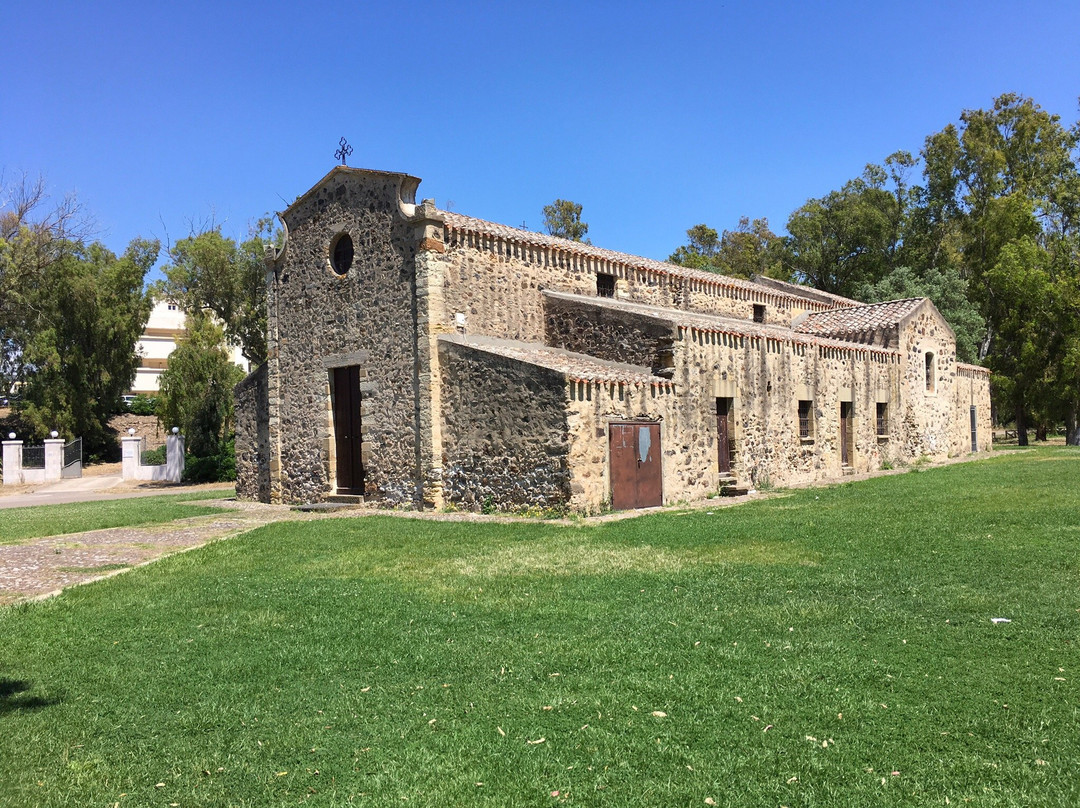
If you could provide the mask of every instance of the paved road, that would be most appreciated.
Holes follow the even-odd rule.
[[[0,485],[0,509],[31,506],[141,497],[204,491],[220,494],[235,491],[234,485],[230,483],[192,486],[155,484],[151,485],[139,485],[125,484],[119,476],[100,475],[61,481],[37,488],[33,491],[5,494]]]

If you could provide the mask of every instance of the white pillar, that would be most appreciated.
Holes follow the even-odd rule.
[[[3,485],[16,485],[23,483],[22,474],[23,440],[4,440],[3,445]]]
[[[139,470],[142,439],[138,437],[132,436],[122,438],[122,480],[128,480],[137,479]]]
[[[168,434],[166,448],[166,479],[172,482],[180,482],[185,465],[185,439],[183,435],[175,434]]]
[[[52,438],[44,440],[45,462],[45,481],[56,481],[62,479],[63,461],[63,452],[65,440],[61,438]]]

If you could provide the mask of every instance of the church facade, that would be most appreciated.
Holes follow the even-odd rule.
[[[989,371],[956,361],[954,333],[927,298],[868,305],[769,278],[743,281],[474,219],[415,200],[417,177],[339,166],[281,214],[286,238],[268,264],[269,360],[237,387],[237,463],[239,496],[270,502],[309,502],[345,495],[388,506],[480,509],[555,506],[590,512],[702,499],[725,487],[791,484],[990,449]]]

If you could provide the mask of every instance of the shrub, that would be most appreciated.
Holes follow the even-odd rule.
[[[156,412],[158,400],[156,396],[150,396],[142,394],[137,394],[129,405],[129,409],[132,414],[139,415],[154,415]]]
[[[185,462],[184,481],[192,483],[225,482],[236,481],[235,444],[233,437],[221,444],[220,453],[206,457],[197,457],[189,454]]]

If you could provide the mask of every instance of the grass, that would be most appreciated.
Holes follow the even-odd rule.
[[[1080,635],[1080,452],[1042,449],[980,462],[809,490],[736,508],[661,514],[599,525],[438,523],[385,517],[277,524],[46,600],[0,611],[0,805],[634,805],[841,806],[882,805],[1072,806],[1079,803]]]
[[[220,496],[220,493],[192,492],[193,493],[41,506],[0,509],[0,545],[19,543],[30,539],[117,527],[137,526],[169,522],[182,518],[218,513],[222,509],[191,503]]]

